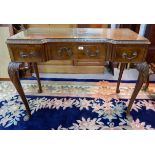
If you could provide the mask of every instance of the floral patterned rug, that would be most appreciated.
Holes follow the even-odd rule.
[[[132,93],[134,88],[135,84],[128,81],[125,83],[121,83],[120,87],[121,93],[116,95],[115,91],[116,87],[116,82],[98,81],[76,81],[62,80],[54,81],[51,79],[46,80],[42,80],[43,93],[39,94],[37,92],[38,89],[36,80],[21,80],[32,114],[32,118],[27,121],[23,121],[26,114],[25,108],[20,98],[11,82],[7,81],[0,82],[0,129],[3,130],[96,130],[115,129],[119,130],[126,129],[155,129],[155,83],[150,84],[149,89],[146,91],[141,90],[133,106],[131,111],[132,119],[128,120],[125,113]]]

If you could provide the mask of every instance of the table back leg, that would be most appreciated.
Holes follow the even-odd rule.
[[[119,75],[118,81],[117,82],[116,93],[120,93],[119,87],[120,85],[121,79],[123,74],[124,68],[125,70],[126,63],[121,63]]]
[[[42,89],[39,75],[38,67],[37,63],[32,63],[34,71],[35,72],[38,84],[38,89],[39,87],[38,92],[38,93],[42,93]]]

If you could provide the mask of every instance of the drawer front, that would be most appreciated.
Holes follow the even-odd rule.
[[[147,46],[145,45],[114,45],[113,48],[113,61],[118,62],[123,62],[130,63],[141,62],[145,60],[147,50]]]
[[[70,43],[49,43],[51,44],[47,44],[47,51],[48,59],[51,60],[68,60],[73,58],[74,54],[73,45]]]
[[[75,45],[75,54],[76,52],[75,59],[75,64],[78,65],[85,65],[92,66],[90,65],[100,66],[104,65],[104,63],[106,56],[107,48],[107,44],[103,44],[95,43],[96,44],[90,43],[79,43]]]
[[[45,60],[44,51],[45,53],[43,45],[8,45],[9,50],[11,57],[12,61],[23,62],[41,62]]]

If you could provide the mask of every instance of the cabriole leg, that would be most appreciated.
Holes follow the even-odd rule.
[[[25,106],[28,116],[28,118],[26,117],[24,118],[29,119],[31,116],[31,112],[29,107],[28,102],[27,100],[24,92],[20,82],[20,75],[19,70],[20,72],[20,67],[24,67],[24,63],[20,63],[10,62],[8,68],[8,72],[10,79],[15,87],[21,98]]]
[[[143,82],[144,84],[147,80],[149,73],[149,67],[147,63],[145,61],[144,63],[138,64],[137,63],[137,67],[136,67],[139,72],[139,74],[137,82],[134,90],[129,103],[127,110],[127,116],[131,115],[130,114],[130,111],[134,102],[134,101],[136,98],[139,92],[143,85]]]

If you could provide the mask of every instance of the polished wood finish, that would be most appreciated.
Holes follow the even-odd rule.
[[[113,60],[117,61],[118,62],[134,63],[137,62],[145,61],[145,59],[147,51],[148,45],[130,45],[126,44],[124,45],[115,45],[113,48]]]
[[[139,63],[138,68],[140,74],[134,92],[133,92],[127,112],[129,112],[134,101],[142,85],[143,84],[148,73],[142,73],[144,72],[148,72],[146,63],[144,63],[147,50],[149,44],[150,44],[149,40],[145,38],[140,36],[134,32],[128,29],[115,29],[87,28],[89,29],[81,28],[67,28],[62,29],[29,29],[19,33],[7,39],[7,43],[9,50],[12,62],[9,66],[9,73],[12,73],[12,68],[14,74],[9,74],[11,79],[18,91],[26,107],[28,104],[24,96],[23,89],[21,92],[21,86],[19,80],[19,76],[16,75],[14,70],[19,70],[20,72],[20,67],[17,65],[17,69],[13,69],[15,65],[19,62],[31,64],[32,63],[33,68],[36,73],[39,87],[39,92],[41,92],[41,83],[40,83],[38,70],[36,62],[57,61],[67,61],[71,67],[79,67],[83,66],[87,67],[100,66],[102,67],[108,61],[113,62],[117,62],[122,63],[118,82],[116,91],[119,93],[119,87],[125,64],[130,62]],[[30,112],[28,108],[27,109],[30,117]],[[84,68],[83,72],[86,72]]]
[[[24,25],[26,29],[29,28],[76,28],[77,26],[77,24],[24,24]]]
[[[78,24],[77,27],[80,28],[106,28],[110,27],[110,24]]]
[[[14,45],[11,44],[9,45],[8,46],[11,58],[12,61],[21,62],[40,62],[45,61],[45,53],[43,52],[44,50],[44,46],[38,44],[34,45],[36,44],[32,45],[24,44],[23,45],[19,44],[18,46],[18,44]]]
[[[7,42],[8,44],[15,43],[21,43],[19,44],[25,43],[23,44],[30,43],[28,44],[40,43],[42,44],[50,42],[58,42],[58,40],[62,42],[86,42],[93,41],[94,43],[93,39],[95,39],[95,42],[99,42],[97,41],[103,42],[107,42],[115,44],[124,44],[126,43],[131,44],[135,43],[144,44],[149,44],[150,42],[145,38],[132,31],[129,29],[124,29],[116,28],[118,29],[102,28],[53,28],[55,29],[49,28],[32,28],[21,32],[9,38],[8,38]]]
[[[47,65],[42,66],[44,65],[38,65],[39,70],[42,74],[42,72],[50,73],[67,74],[65,73],[72,74],[80,74],[78,73],[85,74],[99,74],[104,73],[105,69],[105,67],[103,66],[96,66],[92,65],[94,66],[88,65],[90,66],[86,65],[82,66],[82,64],[80,65],[79,63],[78,66],[72,65],[57,65],[45,64]]]
[[[144,83],[146,83],[149,72],[149,67],[147,63],[145,61],[144,63],[138,64],[137,63],[136,67],[139,72],[139,74],[137,82],[131,98],[127,109],[127,115],[131,114],[130,113],[130,111],[134,102],[134,101],[136,98],[138,94]]]
[[[10,81],[10,78],[0,78],[0,81]]]
[[[122,77],[124,69],[125,69],[126,63],[121,63],[119,75],[116,89],[116,93],[120,93],[120,92],[119,88]]]
[[[38,93],[42,93],[42,89],[40,80],[38,68],[37,63],[32,63],[33,68],[36,75],[37,80],[39,89],[38,88]]]
[[[74,52],[75,50],[74,64],[78,66],[103,66],[105,61],[107,50],[108,52],[108,48],[107,44],[95,43],[96,44],[90,43],[76,43],[75,46]]]
[[[28,102],[25,95],[22,87],[20,82],[20,78],[19,80],[21,74],[21,70],[19,69],[24,68],[24,63],[20,63],[10,62],[8,68],[8,72],[10,79],[14,85],[22,100],[25,106],[28,116],[31,117],[31,112],[29,107]]]
[[[73,58],[73,51],[74,51],[73,49],[74,47],[72,43],[64,43],[58,42],[60,43],[48,43],[46,47],[47,54],[46,55],[46,59],[51,60],[69,60]]]

